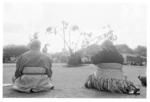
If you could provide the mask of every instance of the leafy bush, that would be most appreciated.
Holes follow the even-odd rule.
[[[93,55],[91,59],[93,64],[106,63],[119,63],[123,64],[123,57],[122,56],[117,50],[111,41],[107,40],[101,45],[101,47],[102,49],[96,54],[94,56]]]
[[[81,56],[78,54],[71,54],[73,55],[69,56],[68,63],[68,65],[75,66],[82,64],[81,63]]]

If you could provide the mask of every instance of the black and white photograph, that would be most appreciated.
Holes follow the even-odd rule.
[[[71,2],[67,1],[65,2],[45,1],[31,0],[30,2],[6,1],[3,2],[3,10],[2,33],[3,37],[2,50],[2,97],[5,98],[74,98],[80,98],[84,99],[88,98],[95,99],[100,99],[104,98],[106,99],[115,98],[120,99],[124,98],[133,99],[147,99],[147,31],[148,7],[145,3],[127,2],[91,2],[79,2]]]

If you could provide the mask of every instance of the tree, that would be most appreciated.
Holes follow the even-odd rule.
[[[138,47],[134,49],[134,52],[139,55],[141,56],[145,56],[146,58],[147,54],[147,48],[144,46],[139,46],[141,45],[137,46]]]
[[[125,53],[132,54],[135,52],[130,48],[127,46],[129,45],[124,44],[119,44],[121,45],[116,45],[117,50],[121,53]]]
[[[3,51],[3,59],[5,63],[5,59],[7,61],[8,60],[9,61],[11,57],[15,57],[16,58],[22,54],[23,53],[29,50],[28,47],[27,47],[23,45],[15,46],[17,45],[6,45],[8,46],[4,46]]]
[[[58,26],[56,27],[48,27],[46,30],[47,33],[48,31],[50,35],[52,33],[56,34],[56,32],[57,32],[64,42],[64,52],[66,51],[70,52],[68,53],[69,55],[67,56],[72,57],[76,57],[74,58],[69,58],[70,60],[75,61],[75,59],[79,59],[78,53],[75,53],[81,49],[85,48],[93,44],[97,44],[98,43],[102,40],[104,39],[108,39],[112,41],[117,40],[117,36],[113,34],[115,33],[114,32],[111,28],[110,25],[108,25],[104,28],[108,28],[108,31],[104,32],[106,33],[102,33],[96,34],[98,35],[94,37],[93,34],[93,32],[89,32],[81,31],[81,30],[78,25],[71,25],[67,22],[66,21],[62,21],[62,26],[61,33],[59,33],[60,29],[58,32]],[[72,37],[74,35],[78,35],[77,40],[73,40]],[[66,35],[70,36],[69,37],[67,40]],[[79,62],[81,61],[76,61]],[[62,34],[64,35],[61,35]]]

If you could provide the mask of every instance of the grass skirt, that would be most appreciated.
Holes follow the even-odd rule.
[[[139,88],[136,87],[133,82],[126,80],[128,79],[123,78],[123,73],[121,69],[121,66],[115,69],[115,66],[119,66],[116,64],[104,64],[100,66],[102,67],[103,65],[103,68],[97,68],[99,69],[96,72],[90,75],[89,76],[85,84],[85,87],[88,88],[96,89],[100,91],[105,91],[115,93],[113,92],[117,93],[132,94],[136,94],[138,93],[139,95],[138,91],[140,91]],[[107,68],[105,69],[104,69],[104,65]],[[110,70],[109,68],[108,70],[108,66],[110,67],[111,66]]]

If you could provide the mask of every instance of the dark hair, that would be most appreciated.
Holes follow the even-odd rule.
[[[101,48],[102,46],[102,50],[101,50],[96,54],[94,56],[93,55],[91,59],[93,64],[106,63],[118,63],[123,64],[123,59],[122,55],[118,52],[116,48],[111,41],[107,40],[103,43],[102,42]]]

